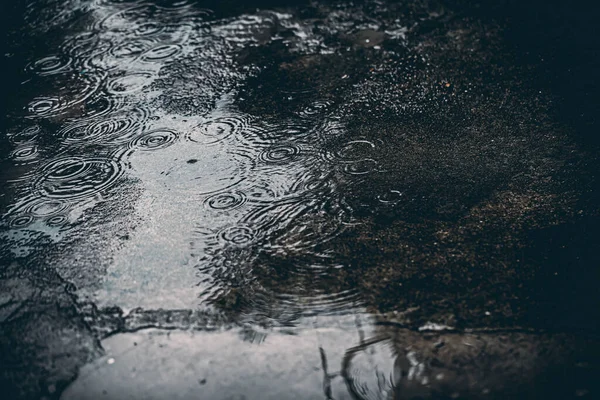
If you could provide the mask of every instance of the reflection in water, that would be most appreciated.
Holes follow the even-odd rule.
[[[551,236],[563,253],[553,257],[543,233],[572,221],[577,232],[581,215],[594,212],[586,202],[585,156],[549,116],[543,93],[524,88],[520,79],[495,82],[496,76],[522,73],[481,69],[497,54],[508,57],[498,26],[472,26],[427,5],[397,5],[378,2],[302,5],[268,11],[240,5],[237,10],[211,2],[206,10],[193,1],[71,1],[64,6],[47,1],[56,16],[26,14],[33,33],[55,32],[45,54],[27,53],[21,69],[22,82],[9,113],[0,179],[7,182],[0,201],[2,209],[0,260],[60,289],[38,296],[66,296],[88,330],[105,334],[151,327],[178,330],[238,329],[246,342],[229,332],[210,334],[210,340],[227,342],[216,351],[183,338],[199,355],[207,354],[246,379],[251,366],[236,367],[237,350],[270,367],[259,355],[282,352],[289,363],[281,366],[284,380],[319,386],[326,398],[384,399],[496,397],[537,393],[540,385],[526,386],[555,366],[573,370],[572,352],[582,347],[572,336],[536,334],[534,329],[590,330],[590,318],[571,312],[590,302],[589,294],[563,293],[554,276],[587,277],[589,259],[570,258],[568,235]],[[8,300],[7,322],[22,309],[18,301]],[[64,377],[62,371],[50,377],[63,385],[75,374]],[[306,378],[291,375],[298,358]],[[259,377],[271,391],[266,372]],[[443,326],[455,332],[429,332]],[[300,353],[311,350],[310,363]],[[567,271],[557,263],[577,266]],[[145,364],[143,355],[132,364]]]
[[[420,333],[388,325],[379,331],[375,336],[348,350],[342,362],[342,374],[349,390],[356,399],[398,399],[449,398],[471,399],[496,398],[529,398],[541,395],[559,398],[572,396],[581,379],[592,371],[584,360],[591,356],[585,349],[590,343],[579,342],[570,335],[534,335],[522,332],[472,333],[452,333],[434,332]],[[578,347],[583,352],[572,351]]]
[[[186,398],[235,398],[272,399],[317,398],[367,400],[414,399],[523,399],[537,396],[563,398],[577,393],[580,397],[590,391],[581,386],[595,371],[589,364],[585,341],[577,343],[577,339],[569,335],[536,335],[515,332],[467,333],[416,332],[398,327],[384,327],[357,329],[342,318],[330,319],[320,319],[328,328],[316,326],[310,329],[265,332],[245,328],[218,332],[199,332],[176,330],[168,333],[154,329],[138,332],[118,334],[102,341],[107,354],[81,370],[79,379],[68,388],[62,398],[83,400],[97,398],[118,399],[127,396],[148,399],[160,399],[169,393],[177,393]],[[573,344],[580,348],[572,353]]]

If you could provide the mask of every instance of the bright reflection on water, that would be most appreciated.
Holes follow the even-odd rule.
[[[76,288],[77,301],[105,311],[116,305],[126,314],[103,345],[124,367],[107,368],[107,354],[86,371],[65,396],[100,395],[107,382],[140,398],[164,398],[177,391],[192,399],[194,392],[177,365],[203,357],[217,364],[201,368],[213,378],[189,378],[213,398],[239,395],[251,380],[261,381],[251,396],[294,396],[361,399],[476,398],[522,392],[533,375],[558,366],[573,375],[581,343],[567,335],[536,335],[534,329],[553,329],[552,321],[537,317],[552,310],[535,285],[546,286],[545,253],[528,258],[528,232],[561,225],[577,214],[577,190],[565,190],[562,169],[580,155],[578,147],[550,120],[540,99],[528,109],[519,104],[535,102],[526,88],[514,99],[507,94],[520,90],[520,81],[489,84],[476,76],[477,55],[505,51],[493,40],[490,49],[478,53],[472,37],[499,36],[498,29],[447,27],[436,19],[444,14],[421,5],[421,14],[377,3],[304,6],[263,10],[201,5],[196,2],[72,1],[59,5],[46,1],[50,13],[29,11],[26,17],[32,32],[52,32],[44,54],[28,51],[17,98],[9,110],[6,136],[10,149],[3,155],[2,252],[12,264],[49,266]],[[144,383],[157,381],[160,371],[150,366],[140,373],[143,390],[119,381],[133,365],[144,364],[148,357],[162,358],[173,370],[158,393]],[[169,353],[163,352],[160,331],[124,333],[146,327],[176,329]],[[268,380],[277,369],[289,383],[297,366],[297,383],[289,394]],[[231,371],[229,383],[214,387],[218,368]],[[421,35],[417,28],[423,20],[438,27]],[[133,339],[146,342],[144,350],[133,350]],[[443,64],[457,52],[458,66]]]

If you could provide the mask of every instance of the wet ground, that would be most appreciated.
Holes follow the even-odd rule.
[[[495,5],[458,1],[341,1],[305,2],[54,0],[18,1],[4,7],[3,95],[4,105],[0,142],[0,385],[5,399],[542,399],[597,398],[600,368],[598,239],[600,216],[598,196],[598,39],[594,33],[598,12],[571,4],[500,2]]]

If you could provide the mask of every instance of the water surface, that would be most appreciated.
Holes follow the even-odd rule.
[[[397,399],[430,398],[593,398],[598,365],[597,308],[598,256],[593,249],[599,213],[596,192],[597,153],[578,123],[559,111],[568,96],[555,87],[540,84],[541,61],[528,59],[510,39],[520,29],[497,13],[454,4],[365,2],[267,3],[80,0],[16,2],[7,35],[7,109],[1,142],[0,251],[2,295],[0,309],[3,384],[13,398],[258,399],[274,398]]]

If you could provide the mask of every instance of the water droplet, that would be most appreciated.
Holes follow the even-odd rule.
[[[116,161],[102,158],[62,158],[53,161],[44,167],[42,171],[42,176],[35,182],[34,187],[45,197],[57,199],[67,199],[91,196],[113,185],[122,174],[123,172],[122,166]]]
[[[382,203],[387,204],[393,204],[397,203],[401,200],[403,193],[397,190],[390,190],[378,196],[378,200]]]
[[[75,141],[88,143],[91,142],[118,143],[128,141],[133,137],[143,132],[148,115],[147,110],[140,108],[123,109],[101,116],[101,118],[78,120],[60,130],[58,134],[67,141]]]
[[[52,227],[56,227],[64,225],[68,222],[68,217],[65,215],[56,215],[45,219],[45,221],[47,225]]]
[[[67,112],[76,106],[82,103],[95,93],[99,86],[100,82],[99,77],[90,75],[62,74],[48,77],[40,77],[36,78],[34,83],[40,85],[48,83],[52,87],[54,92],[61,94],[57,96],[39,96],[35,98],[28,104],[27,109],[33,116],[42,117],[51,117],[61,115]]]
[[[355,140],[346,143],[334,153],[334,159],[344,162],[351,162],[363,159],[367,156],[371,155],[375,148],[375,144],[369,141],[365,140]]]
[[[158,23],[154,22],[146,22],[148,23],[144,23],[140,24],[135,28],[134,33],[137,36],[150,36],[155,35],[159,33],[164,30],[164,26]]]
[[[206,199],[205,204],[208,208],[221,211],[235,209],[240,207],[246,203],[247,198],[243,192],[239,191],[231,191],[229,192],[219,193],[212,196]]]
[[[34,100],[29,104],[28,108],[31,113],[40,115],[53,113],[52,112],[59,109],[61,104],[59,99],[55,97],[42,97]]]
[[[19,215],[9,219],[9,227],[12,228],[17,229],[22,228],[29,225],[34,221],[34,217],[30,215]]]
[[[10,157],[16,163],[22,165],[31,163],[36,161],[38,154],[38,147],[35,145],[22,145],[11,152]]]
[[[285,145],[280,145],[272,147],[264,151],[260,155],[260,160],[270,163],[285,163],[290,161],[294,159],[300,152],[300,148],[292,144]]]
[[[41,131],[40,125],[34,125],[25,128],[17,133],[8,135],[12,143],[16,144],[20,144],[24,143],[33,142],[37,139]]]
[[[176,132],[171,130],[162,128],[150,131],[145,133],[141,136],[133,140],[130,144],[130,148],[136,149],[147,150],[156,150],[168,147],[175,142],[178,136]]]
[[[109,54],[114,57],[120,59],[128,58],[129,59],[134,59],[145,51],[150,44],[150,42],[144,41],[131,41],[129,40],[125,42],[112,47],[109,51]]]
[[[222,141],[229,137],[229,136],[238,134],[243,131],[247,124],[247,118],[242,116],[232,115],[233,116],[222,117],[209,120],[193,128],[187,135],[187,139],[193,142],[205,144],[214,144]]]
[[[144,53],[141,57],[142,60],[147,62],[160,61],[165,60],[171,58],[181,52],[181,46],[175,45],[160,45],[149,50]]]
[[[72,61],[68,56],[64,55],[60,56],[56,55],[51,55],[38,60],[31,63],[26,67],[27,70],[40,76],[49,75],[60,73],[66,71],[69,67]]]
[[[107,84],[107,89],[108,93],[118,95],[130,94],[140,90],[150,84],[153,77],[153,73],[141,72],[135,72],[133,73],[129,73],[124,76],[117,77],[109,80]]]
[[[350,163],[344,165],[344,172],[351,175],[362,175],[377,171],[378,164],[375,160],[369,159],[357,161],[356,162]]]
[[[255,238],[255,233],[253,229],[247,226],[233,226],[225,229],[221,231],[217,235],[221,241],[225,244],[232,244],[238,246],[246,245],[252,243]]]

